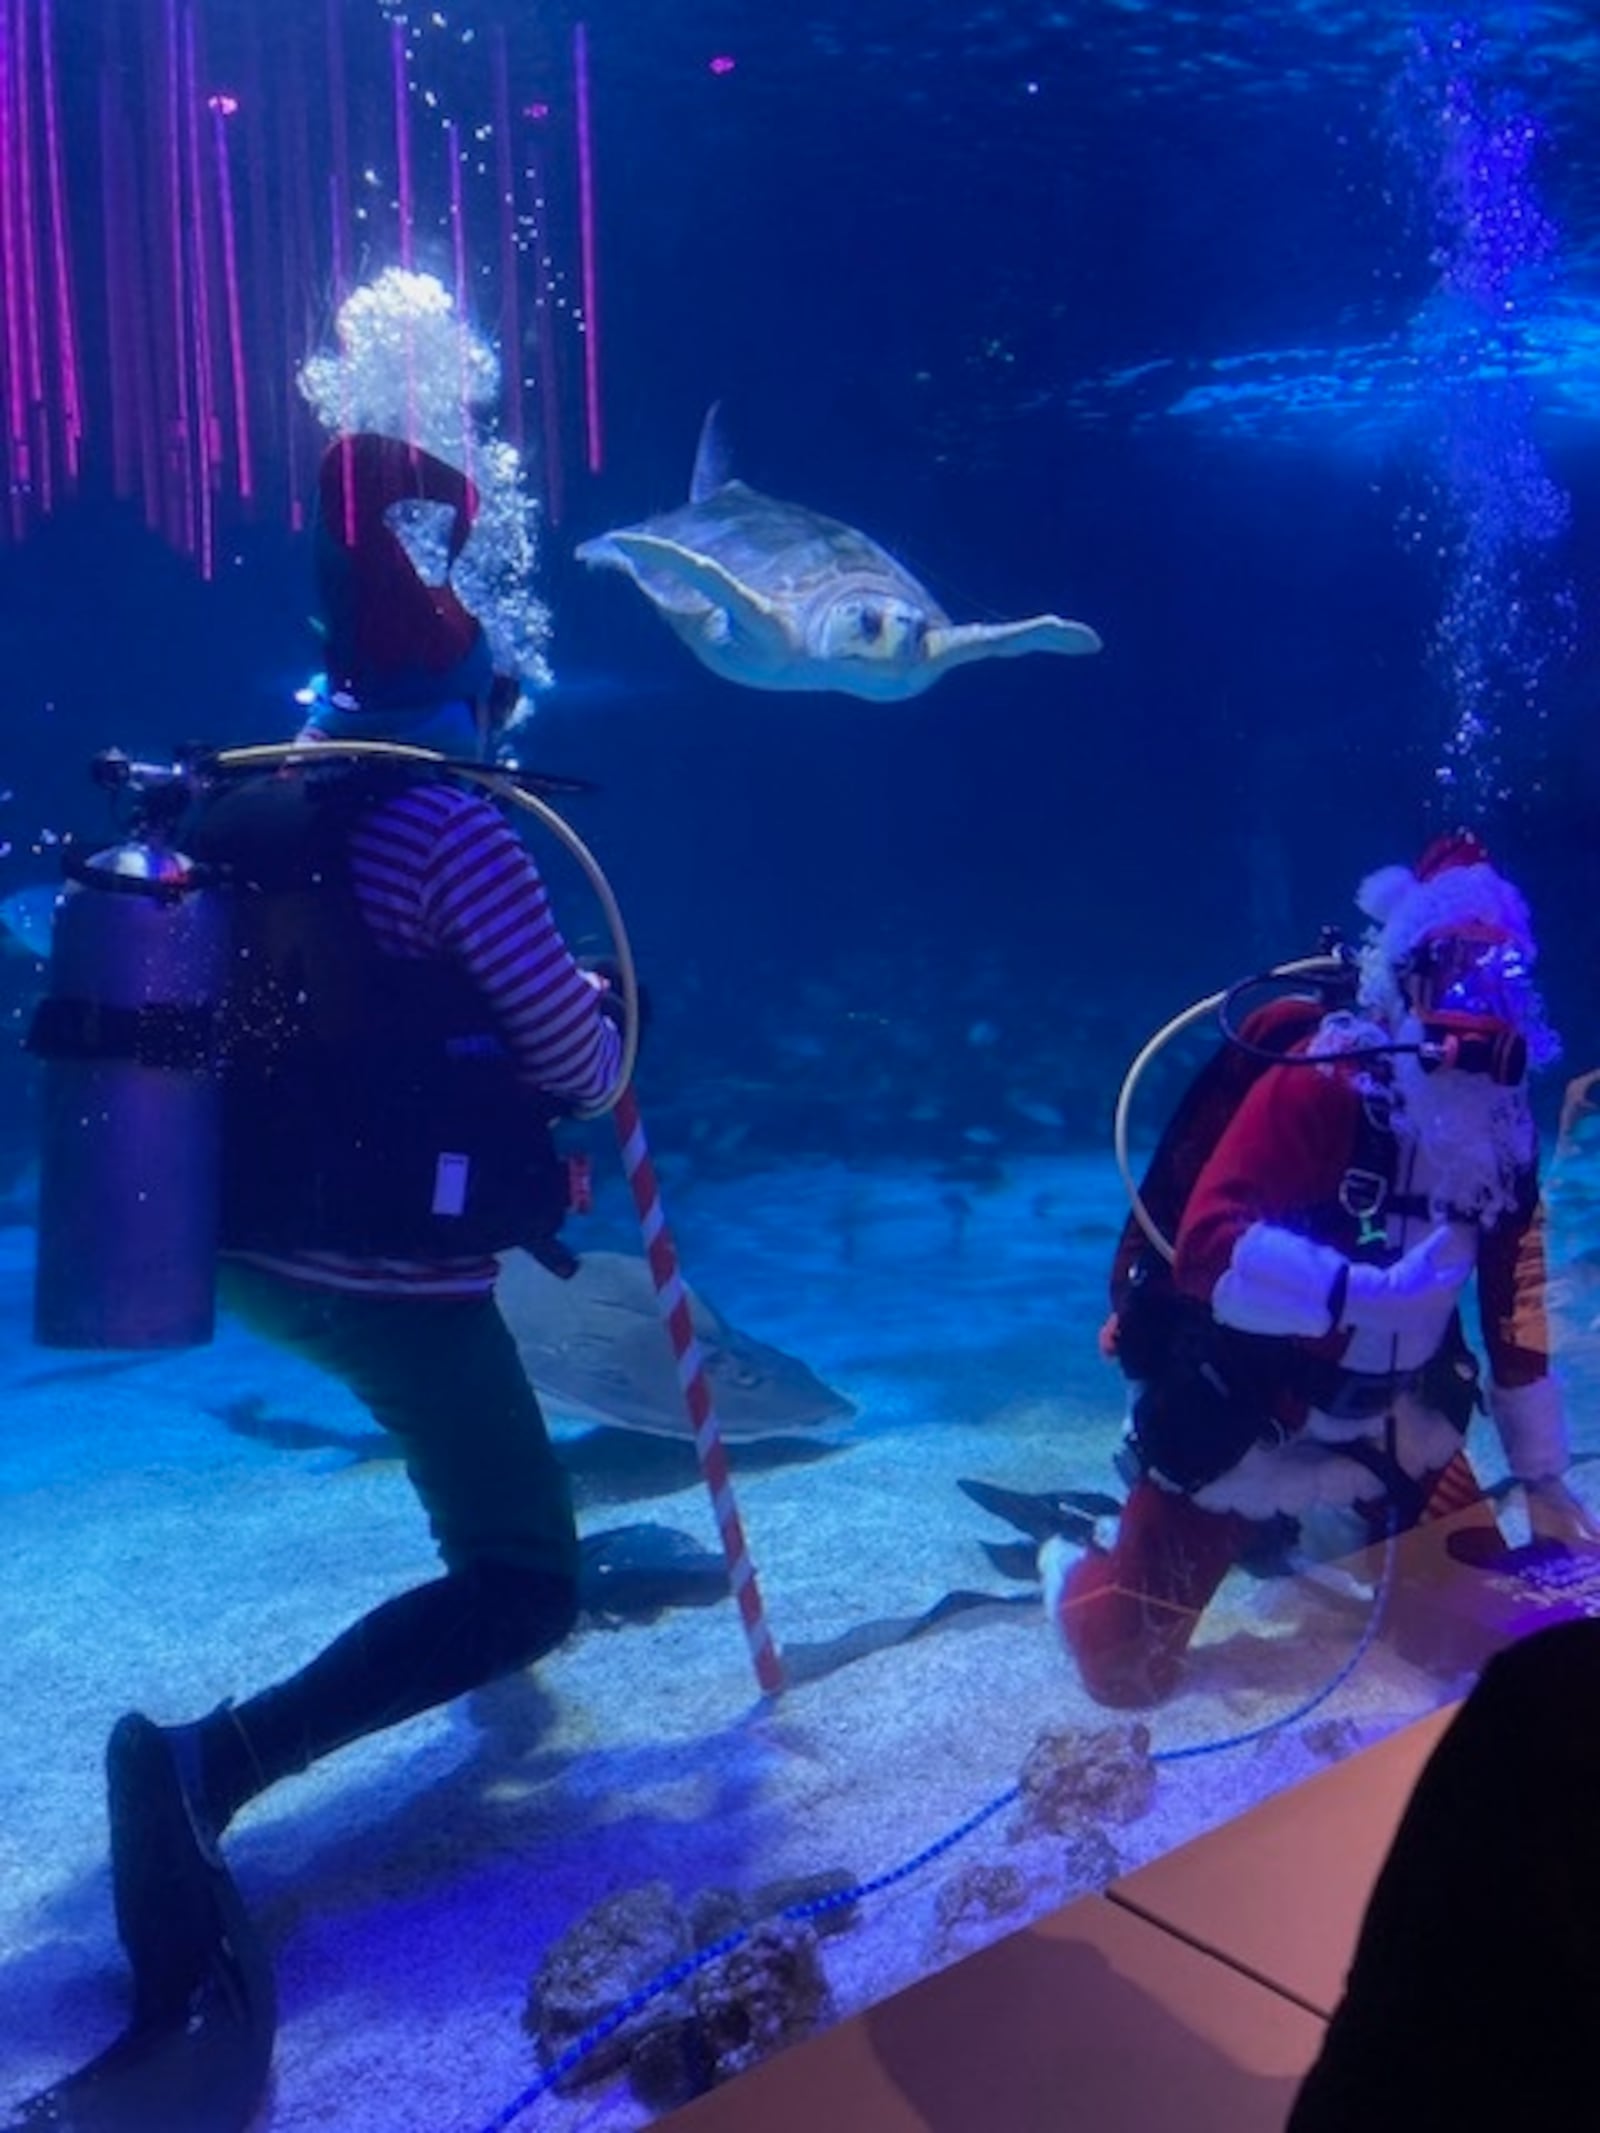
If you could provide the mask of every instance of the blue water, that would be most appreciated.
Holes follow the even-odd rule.
[[[270,11],[196,0],[193,70],[159,0],[57,8],[58,113],[84,428],[80,471],[67,479],[49,189],[39,192],[33,308],[17,265],[13,365],[38,318],[49,494],[0,408],[11,520],[0,523],[0,640],[9,727],[0,760],[0,900],[54,878],[60,837],[112,834],[86,770],[95,750],[279,738],[315,656],[304,527],[316,438],[288,374],[328,338],[337,302],[403,245],[393,80],[400,51],[415,264],[454,277],[449,144],[461,149],[463,260],[474,318],[492,339],[506,326],[512,259],[529,479],[548,505],[539,561],[555,680],[522,752],[601,787],[571,809],[622,897],[655,1011],[640,1088],[669,1179],[690,1210],[744,1208],[718,1298],[841,1379],[873,1432],[956,1426],[979,1358],[981,1415],[1027,1414],[1018,1482],[1044,1487],[1037,1418],[1052,1399],[1079,1485],[1108,1484],[1118,1388],[1093,1374],[1098,1265],[1119,1212],[1108,1127],[1122,1068],[1152,1029],[1197,996],[1354,922],[1353,883],[1464,817],[1533,900],[1548,1004],[1575,1074],[1600,1055],[1592,915],[1600,896],[1594,598],[1600,447],[1600,168],[1589,140],[1600,32],[1587,5],[1475,7],[1467,23],[1393,4],[1181,7],[1116,0],[932,8],[885,0],[755,10],[722,0],[540,7],[290,0]],[[577,543],[683,501],[703,411],[719,398],[743,478],[871,532],[962,621],[1060,612],[1101,632],[1101,656],[970,667],[905,705],[742,690],[706,674],[621,578],[577,565]],[[216,1387],[117,1380],[120,1442],[181,1500],[217,1447],[186,1428]],[[808,1635],[880,1595],[806,1583],[798,1539],[851,1468],[848,1455],[778,1477],[774,1593],[802,1589]],[[0,1213],[29,1212],[34,1070],[10,1045],[0,1056]],[[587,33],[598,306],[587,327],[574,28]],[[173,183],[203,211],[176,324],[163,321]],[[74,1466],[11,1437],[0,1456],[8,1489],[70,1493]],[[24,941],[0,954],[0,1027],[21,1035],[41,974]],[[22,1233],[7,1263],[7,1369],[25,1373]],[[230,342],[219,155],[231,179],[241,338]],[[71,1927],[110,1977],[95,1882],[74,1890]],[[570,933],[600,946],[580,885],[543,850]],[[203,333],[215,431],[178,427],[175,380],[198,392]],[[227,1343],[200,1370],[301,1397]],[[959,1324],[949,1261],[959,1250],[992,1254]],[[171,48],[197,125],[174,138],[163,63]],[[252,494],[244,495],[233,357],[246,364]],[[123,269],[134,203],[148,314]],[[786,1273],[738,1293],[740,1249]],[[1182,1078],[1174,1062],[1151,1078],[1149,1128]],[[598,468],[584,364],[597,350]],[[789,1232],[825,1220],[819,1262]],[[900,1270],[918,1298],[895,1334]],[[501,215],[504,145],[517,214]],[[183,522],[204,501],[210,548]]]

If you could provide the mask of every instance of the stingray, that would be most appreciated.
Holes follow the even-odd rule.
[[[715,405],[705,419],[692,477],[689,503],[582,543],[575,552],[580,562],[625,572],[702,664],[724,679],[763,690],[832,690],[875,701],[897,701],[916,696],[958,665],[1037,652],[1076,655],[1098,652],[1102,641],[1090,626],[1049,614],[1013,622],[956,624],[909,571],[864,532],[799,505],[772,498],[731,477]]]
[[[648,1265],[644,1258],[600,1250],[584,1252],[576,1273],[564,1281],[523,1253],[506,1255],[497,1296],[524,1364],[542,1399],[555,1411],[582,1420],[656,1436],[684,1438],[692,1434],[672,1350],[663,1324]],[[856,1409],[797,1358],[732,1326],[691,1289],[687,1296],[722,1436],[733,1444],[808,1434],[849,1421]]]

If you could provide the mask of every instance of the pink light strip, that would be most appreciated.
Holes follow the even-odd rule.
[[[333,147],[331,180],[333,303],[337,307],[348,289],[349,264],[346,249],[350,210],[350,163],[348,109],[345,84],[345,61],[341,14],[342,0],[328,0],[326,20],[330,127]]]
[[[159,256],[155,236],[135,220],[140,191],[136,180],[137,154],[127,116],[114,104],[113,83],[124,78],[120,41],[108,51],[107,98],[112,145],[108,173],[113,185],[104,240],[108,271],[114,278],[116,309],[127,335],[121,343],[124,392],[136,427],[139,486],[145,525],[153,533],[171,533],[166,514],[166,481],[159,435],[156,370],[161,357],[154,311],[154,272],[147,264]]]
[[[223,255],[226,310],[234,406],[238,494],[246,501],[253,499],[254,482],[237,254],[237,244],[228,136],[228,117],[215,101],[212,110]]]
[[[3,283],[5,324],[5,374],[10,478],[7,484],[10,520],[13,534],[20,537],[25,523],[25,502],[32,482],[26,411],[24,333],[20,307],[22,299],[19,264],[16,146],[13,101],[14,49],[9,11],[0,11],[0,279]]]
[[[51,244],[62,393],[64,454],[69,479],[76,481],[80,468],[80,448],[84,430],[82,386],[71,267],[70,232],[65,203],[54,14],[54,0],[41,0],[40,39],[43,74],[48,189],[51,219]]]
[[[493,47],[493,121],[496,143],[496,184],[500,210],[501,347],[506,436],[519,454],[524,450],[523,360],[521,340],[518,263],[516,240],[516,195],[510,108],[508,53],[504,26],[496,25]]]
[[[121,108],[114,113],[121,184],[116,204],[116,227],[107,242],[114,246],[124,317],[132,320],[133,371],[144,520],[150,532],[174,537],[173,487],[166,443],[168,428],[164,381],[166,312],[161,234],[150,218],[140,213],[142,197],[158,189],[161,144],[154,116],[146,125],[144,168],[130,119]],[[161,59],[152,10],[147,9],[142,54],[149,104],[156,108]],[[122,38],[110,58],[118,80],[125,79]]]
[[[469,482],[474,480],[474,431],[471,411],[468,354],[468,291],[462,185],[462,163],[459,126],[451,119],[445,126],[449,173],[449,185],[454,277],[454,292],[457,322],[459,391],[461,407],[461,427],[464,451],[463,470]]]
[[[402,20],[396,19],[391,26],[395,108],[395,129],[398,176],[399,243],[401,266],[409,270],[413,263],[414,212],[412,181],[411,141],[406,70],[405,29]]]
[[[37,408],[44,400],[44,379],[37,237],[37,202],[33,185],[36,168],[28,22],[25,0],[14,0],[14,83],[16,95],[18,173],[20,181],[18,204],[21,219],[24,290],[24,321],[27,329],[28,389],[31,403]]]
[[[108,366],[110,400],[113,491],[118,498],[129,498],[134,490],[133,445],[135,424],[130,407],[132,384],[132,325],[124,309],[118,203],[126,184],[118,163],[113,67],[109,55],[102,64],[99,95],[101,204],[107,331],[110,345],[119,355]]]
[[[51,447],[51,406],[46,396],[38,244],[39,207],[33,119],[33,92],[27,0],[15,0],[15,78],[17,115],[18,197],[23,243],[24,316],[28,362],[29,419],[33,436],[37,505],[47,515],[54,505],[54,459]]]
[[[545,462],[545,486],[551,525],[560,526],[564,516],[564,475],[561,433],[560,367],[553,317],[553,300],[547,256],[549,218],[542,159],[533,153],[529,173],[533,211],[533,243],[538,389]]]
[[[346,549],[354,553],[357,539],[357,512],[352,439],[349,421],[342,423],[339,435],[340,468],[339,487]],[[335,225],[340,217],[336,182],[331,185],[331,203]]]
[[[168,255],[172,340],[170,353],[176,417],[173,449],[177,460],[181,545],[188,554],[196,553],[199,505],[188,369],[187,296],[184,237],[179,39],[176,0],[165,0],[165,132],[162,144],[168,196]]]
[[[215,552],[214,474],[222,461],[212,349],[211,312],[199,119],[200,93],[193,8],[184,8],[185,143],[187,152],[192,266],[192,338],[198,418],[198,463],[196,479],[200,514],[199,564],[204,580],[214,576]]]
[[[320,283],[318,237],[320,207],[314,205],[311,105],[304,50],[294,16],[285,17],[286,55],[282,78],[273,102],[279,121],[280,182],[287,202],[277,246],[280,261],[281,335],[278,356],[281,366],[289,525],[294,532],[303,531],[305,520],[304,427],[297,372],[309,338],[308,292]]]
[[[584,326],[584,359],[587,462],[591,474],[602,468],[603,450],[599,374],[599,332],[589,58],[586,26],[579,22],[573,31],[573,57],[577,112],[580,200],[580,232]]]

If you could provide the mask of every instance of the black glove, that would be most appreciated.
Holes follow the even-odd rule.
[[[1230,1340],[1212,1319],[1205,1304],[1174,1295],[1167,1300],[1171,1314],[1166,1362],[1143,1386],[1131,1409],[1132,1436],[1146,1470],[1154,1470],[1177,1490],[1190,1495],[1232,1468],[1256,1442],[1275,1435],[1271,1404],[1260,1364],[1265,1357],[1275,1357],[1279,1343],[1262,1343],[1264,1358],[1254,1357],[1241,1339]]]

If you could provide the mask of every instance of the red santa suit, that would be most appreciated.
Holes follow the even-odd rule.
[[[1458,1293],[1476,1266],[1481,1327],[1491,1375],[1490,1400],[1514,1474],[1532,1479],[1565,1465],[1563,1416],[1549,1365],[1542,1216],[1531,1162],[1505,1206],[1486,1221],[1452,1213],[1444,1167],[1367,1060],[1341,1058],[1336,1048],[1312,1063],[1268,1066],[1248,1091],[1198,1177],[1179,1224],[1173,1273],[1177,1292],[1207,1307],[1218,1326],[1265,1338],[1283,1366],[1265,1401],[1256,1440],[1212,1478],[1180,1488],[1154,1467],[1134,1486],[1111,1551],[1090,1553],[1049,1583],[1055,1616],[1091,1693],[1106,1703],[1148,1703],[1170,1692],[1201,1614],[1246,1541],[1252,1522],[1323,1506],[1421,1505],[1447,1476],[1433,1516],[1476,1494],[1454,1424],[1428,1398],[1421,1374],[1451,1339]]]

